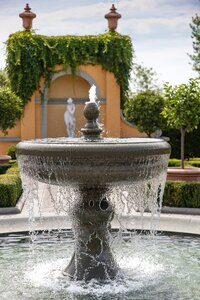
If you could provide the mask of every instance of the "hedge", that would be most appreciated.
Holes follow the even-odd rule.
[[[167,181],[166,184],[163,199],[163,206],[177,207],[196,208],[200,208],[200,182],[189,182],[171,181]]]
[[[200,160],[198,161],[189,161],[188,164],[194,167],[200,168]]]
[[[169,159],[168,163],[168,167],[180,167],[181,163],[180,159],[172,158],[174,159]]]
[[[185,166],[188,166],[200,168],[200,158],[191,158],[193,159],[185,160]],[[181,165],[181,161],[180,159],[172,158],[173,159],[169,159],[168,166],[171,167],[180,167]]]
[[[22,183],[20,178],[18,169],[17,164],[15,164],[7,170],[6,174],[0,175],[0,207],[10,207],[15,206],[22,192]]]

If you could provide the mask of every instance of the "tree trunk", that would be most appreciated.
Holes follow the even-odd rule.
[[[183,127],[181,127],[181,168],[184,169],[184,149],[185,139],[185,135],[186,129]]]

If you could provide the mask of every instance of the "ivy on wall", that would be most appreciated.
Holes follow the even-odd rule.
[[[130,37],[114,32],[110,32],[95,36],[91,35],[85,36],[46,36],[38,35],[29,30],[25,30],[11,34],[7,42],[7,70],[11,83],[12,90],[23,100],[25,105],[32,95],[35,90],[40,89],[40,79],[42,75],[48,81],[56,65],[63,65],[65,69],[71,68],[72,74],[75,74],[78,66],[89,64],[101,64],[104,69],[113,72],[121,89],[121,105],[123,106],[128,91],[130,74],[132,66],[133,49]]]

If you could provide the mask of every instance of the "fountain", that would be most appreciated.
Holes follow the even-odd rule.
[[[97,121],[99,114],[99,109],[96,103],[95,87],[93,86],[89,92],[90,101],[85,104],[84,115],[87,121],[85,127],[81,129],[83,136],[82,138],[45,139],[20,142],[17,146],[17,154],[22,178],[34,179],[48,184],[64,186],[75,195],[70,201],[70,211],[75,239],[74,254],[64,272],[71,280],[88,282],[93,279],[103,282],[114,279],[120,275],[120,270],[110,249],[110,224],[118,208],[116,198],[120,191],[127,194],[129,210],[134,208],[136,202],[138,209],[148,209],[155,214],[160,207],[165,182],[168,159],[171,147],[163,139],[135,138],[123,139],[101,138],[101,129]]]

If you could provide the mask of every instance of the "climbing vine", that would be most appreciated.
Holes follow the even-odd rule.
[[[32,95],[35,90],[40,89],[40,79],[42,75],[48,81],[56,65],[63,65],[64,69],[71,69],[72,74],[75,74],[78,66],[89,64],[101,64],[104,69],[113,72],[121,89],[121,105],[123,106],[128,91],[130,74],[132,63],[133,50],[131,40],[129,36],[125,36],[115,32],[110,32],[95,36],[91,35],[85,36],[46,36],[38,35],[29,30],[25,30],[11,34],[7,42],[7,70],[11,84],[12,90],[22,99],[25,105]]]

